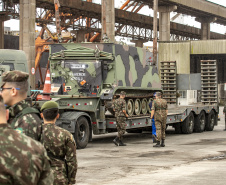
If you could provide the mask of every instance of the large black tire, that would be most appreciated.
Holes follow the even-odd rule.
[[[190,113],[187,118],[186,118],[182,124],[182,132],[185,134],[191,134],[193,132],[194,128],[194,116],[193,112],[190,112]]]
[[[206,122],[206,116],[205,111],[201,111],[199,115],[197,116],[195,116],[195,120],[194,131],[200,133],[204,131]]]
[[[83,116],[79,117],[76,124],[75,133],[74,135],[76,144],[78,149],[82,149],[86,147],[88,143],[89,139],[90,132],[88,120],[84,117]]]
[[[214,126],[217,120],[216,114],[214,110],[210,110],[212,111],[208,114],[205,128],[206,131],[212,131],[214,128]]]
[[[182,128],[181,123],[175,123],[174,125],[176,135],[177,134],[182,134]]]

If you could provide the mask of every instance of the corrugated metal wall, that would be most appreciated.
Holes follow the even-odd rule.
[[[226,54],[226,40],[202,40],[200,41],[191,41],[191,54]]]
[[[159,62],[164,61],[176,61],[177,63],[177,73],[180,74],[190,74],[190,41],[186,42],[179,42],[163,43],[159,43],[159,45],[158,58]]]

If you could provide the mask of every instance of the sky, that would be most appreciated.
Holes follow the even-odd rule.
[[[198,22],[196,22],[194,17],[188,16],[184,16],[180,15],[174,22],[184,24],[186,23],[187,25],[192,26],[199,28],[201,28],[201,24]],[[219,25],[219,24],[212,23],[210,28],[211,30],[212,31],[224,34],[226,33],[226,26]],[[17,20],[8,20],[10,21],[5,21],[4,26],[6,27],[10,27],[11,29],[16,31],[19,30],[19,21]],[[146,6],[142,8],[139,13],[151,16],[153,16],[153,10],[150,9]],[[207,0],[209,1],[226,7],[226,0]],[[118,8],[127,0],[115,0],[115,7]],[[93,2],[100,4],[101,2],[101,0],[93,0]],[[172,12],[174,13],[171,13],[171,17],[173,17],[176,13]],[[36,28],[39,29],[41,28]]]

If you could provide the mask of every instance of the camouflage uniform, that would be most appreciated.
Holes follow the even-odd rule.
[[[54,185],[74,184],[77,170],[76,148],[76,145],[73,137],[71,133],[53,124],[44,124],[43,127],[43,131],[41,141],[46,149],[49,157],[50,157],[51,161],[51,167],[54,173]],[[67,163],[67,167],[65,166]]]
[[[39,111],[38,110],[34,108],[30,108],[31,106],[31,100],[26,99],[19,102],[13,105],[10,105],[9,110],[9,122],[13,129],[16,129],[18,132],[23,133],[28,136],[35,140],[40,140],[41,134],[41,121],[38,115],[39,115]],[[3,73],[2,78],[2,83],[1,87],[2,87],[7,83],[19,83],[24,84],[28,83],[29,74],[24,72],[18,71],[14,70],[16,71],[10,71]],[[28,111],[27,112],[26,114],[23,114],[23,110],[27,109],[25,110],[31,110],[31,109],[36,111],[36,113]],[[17,87],[14,87],[19,90],[17,91],[24,90]]]
[[[41,142],[44,146],[51,160],[51,167],[53,171],[54,175],[54,185],[58,185],[75,184],[76,180],[75,179],[77,171],[76,145],[76,144],[73,137],[71,133],[66,130],[59,127],[52,123],[44,123],[43,125],[43,129],[41,138]],[[45,103],[44,103],[40,110],[43,111],[51,108],[49,106],[55,107],[53,106],[58,106],[56,102],[49,101]]]
[[[12,128],[17,130],[18,132],[23,133],[28,136],[35,140],[40,141],[41,135],[41,130],[42,130],[41,126],[42,124],[40,118],[37,114],[33,113],[30,113],[25,115],[21,117],[17,117],[21,112],[23,110],[27,107],[30,107],[31,105],[31,101],[27,100],[24,100],[16,104],[9,108],[9,121],[8,121],[11,125]]]
[[[0,185],[8,185],[12,184],[17,185],[53,185],[53,175],[50,168],[49,159],[47,155],[46,151],[42,145],[38,142],[30,138],[23,134],[19,134],[9,126],[6,124],[0,124],[0,151],[1,149],[0,156]]]
[[[114,101],[114,106],[113,106],[115,110],[116,123],[116,127],[118,132],[118,139],[119,137],[120,141],[125,133],[126,129],[126,122],[125,124],[126,119],[125,114],[124,115],[123,110],[126,110],[126,101],[124,99],[120,98],[119,98]]]
[[[152,110],[156,111],[155,112],[154,117],[156,127],[157,141],[165,140],[165,136],[166,122],[167,117],[166,110],[168,110],[167,101],[161,98],[160,98],[158,99],[157,99],[153,101]]]

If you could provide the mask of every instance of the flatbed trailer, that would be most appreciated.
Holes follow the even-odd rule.
[[[55,124],[71,132],[74,136],[76,141],[80,148],[84,148],[87,146],[88,142],[92,140],[92,134],[96,135],[105,134],[117,131],[116,126],[116,118],[110,112],[106,111],[105,107],[98,104],[99,98],[63,97],[59,96],[60,98],[53,97],[51,101],[56,101],[60,107],[60,117]],[[204,105],[200,103],[185,106],[175,105],[168,105],[167,125],[172,126],[177,134],[190,134],[194,132],[212,131],[217,124],[218,118],[219,108],[217,104],[211,105]],[[151,130],[152,123],[150,118],[150,114],[148,112],[146,115],[134,116],[130,116],[126,121],[126,131],[129,133],[140,133],[145,130]],[[36,101],[35,106],[40,107],[46,101]]]
[[[169,105],[167,120],[166,124],[170,126],[176,127],[176,124],[178,124],[182,127],[186,127],[188,126],[192,128],[187,128],[189,132],[185,132],[186,134],[190,134],[193,132],[194,126],[198,124],[202,124],[202,122],[204,122],[207,130],[209,130],[213,129],[214,125],[217,125],[218,115],[219,111],[217,105],[203,105],[200,103],[196,103],[198,104],[186,105],[188,106]],[[143,127],[151,127],[152,125],[151,121],[150,120],[150,116],[143,116],[139,117],[131,117],[127,118],[126,123],[126,128],[127,130],[134,129],[139,129]],[[106,118],[106,128],[109,129],[115,129],[116,122],[115,118],[108,117],[110,118]],[[189,118],[193,120],[189,120],[193,122],[188,125],[184,126],[185,122]],[[204,112],[205,116],[198,119],[196,118],[199,117],[203,115]],[[211,120],[207,120],[209,116],[211,116]],[[194,116],[194,120],[190,117]],[[210,123],[208,121],[214,121]]]

